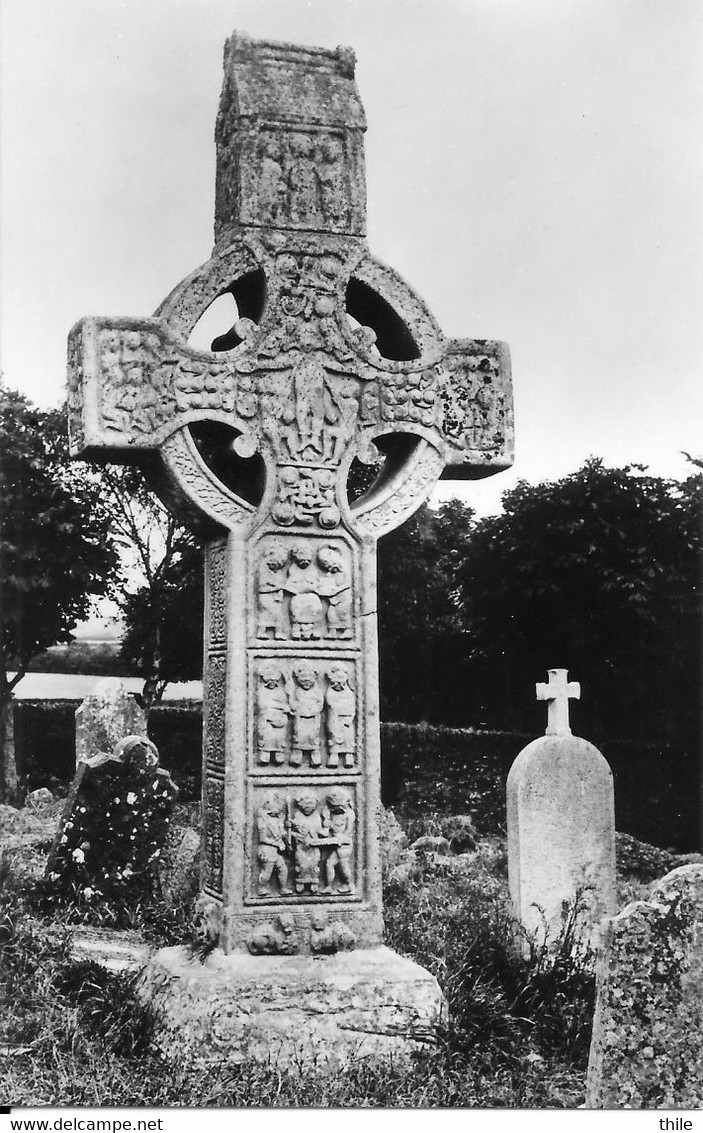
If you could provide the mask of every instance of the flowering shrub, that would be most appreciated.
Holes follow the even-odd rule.
[[[167,835],[170,818],[178,793],[169,773],[159,768],[156,748],[147,740],[131,737],[119,743],[112,757],[80,766],[71,792],[72,806],[60,831],[47,868],[45,892],[61,899],[72,900],[82,906],[105,902],[124,905],[153,896],[156,885],[158,863]]]

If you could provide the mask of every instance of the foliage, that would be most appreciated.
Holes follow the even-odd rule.
[[[100,494],[69,467],[66,432],[59,412],[36,410],[21,394],[3,390],[0,394],[0,449],[3,453],[0,480],[3,513],[0,546],[4,595],[2,622],[2,648],[5,667],[15,666],[22,675],[33,657],[48,646],[68,640],[77,621],[88,613],[91,597],[107,594],[115,575],[117,560],[111,534],[110,515],[102,505]],[[13,688],[20,676],[7,683]]]
[[[378,599],[381,713],[385,720],[423,721],[450,724],[465,720],[464,705],[467,681],[465,631],[460,618],[455,592],[456,571],[471,533],[473,511],[453,500],[434,511],[424,505],[404,525],[382,538],[378,550]]]
[[[143,703],[147,710],[160,699],[168,682],[199,676],[201,671],[202,643],[202,552],[193,537],[185,531],[149,487],[140,467],[107,465],[99,475],[104,497],[113,517],[113,535],[123,555],[123,570],[118,596],[126,626],[120,654],[121,662],[144,678]]]
[[[467,691],[472,712],[491,723],[541,733],[543,710],[534,703],[534,679],[545,679],[547,668],[565,667],[584,684],[584,701],[572,707],[577,731],[595,739],[623,736],[642,742],[694,743],[700,682],[700,510],[703,476],[697,474],[681,484],[645,474],[642,467],[606,468],[600,460],[593,459],[563,480],[531,486],[522,482],[502,497],[505,514],[476,523],[454,576],[463,618],[470,636],[471,687]]]
[[[33,407],[27,399],[15,391],[0,390],[0,502],[0,574],[3,590],[0,618],[0,713],[3,753],[13,739],[3,731],[12,692],[34,656],[54,644],[67,641],[77,622],[88,614],[92,598],[109,593],[117,567],[117,556],[111,534],[110,517],[94,484],[83,478],[69,465],[67,435],[63,417],[56,411],[44,412]]]

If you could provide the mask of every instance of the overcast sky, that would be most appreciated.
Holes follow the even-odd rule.
[[[222,44],[234,28],[262,37],[326,46],[350,44],[357,53],[357,80],[369,123],[366,139],[369,245],[424,297],[448,335],[503,338],[513,356],[517,449],[515,470],[459,491],[481,511],[496,509],[500,492],[521,477],[533,481],[565,475],[592,453],[612,464],[637,461],[661,475],[686,475],[682,450],[703,455],[701,386],[703,241],[703,3],[693,0],[2,0],[1,196],[2,367],[6,381],[45,407],[57,403],[63,394],[66,332],[82,315],[145,315],[211,251],[215,155],[213,129],[221,81]]]

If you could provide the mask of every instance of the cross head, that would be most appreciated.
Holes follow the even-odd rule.
[[[84,318],[69,338],[69,410],[72,451],[84,459],[140,462],[166,504],[206,541],[206,614],[204,657],[204,863],[200,909],[203,933],[227,951],[309,952],[378,943],[382,930],[379,845],[380,763],[375,585],[377,539],[412,515],[442,476],[477,479],[505,468],[512,462],[511,382],[508,347],[495,340],[446,339],[424,303],[399,276],[371,255],[365,239],[364,114],[354,80],[354,53],[251,40],[236,33],[226,44],[224,82],[217,122],[216,244],[212,257],[175,288],[151,318]],[[223,294],[234,297],[238,318],[206,351],[187,342],[203,314]],[[356,500],[346,488],[352,462],[383,465],[372,488]]]
[[[536,700],[548,702],[548,721],[546,731],[546,735],[566,735],[571,734],[571,728],[569,722],[569,699],[580,699],[580,683],[568,681],[568,669],[549,669],[548,674],[548,683],[536,683]]]

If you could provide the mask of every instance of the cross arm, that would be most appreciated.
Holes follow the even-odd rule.
[[[442,474],[445,479],[473,479],[482,478],[510,467],[514,459],[514,433],[510,352],[506,343],[493,340],[454,339],[449,341],[443,364],[443,375],[438,382],[443,408],[442,432],[447,463]]]
[[[125,319],[86,318],[77,323],[70,333],[68,353],[69,429],[72,456],[103,461],[125,461],[156,450],[174,430],[197,419],[221,420],[245,432],[252,407],[246,393],[250,378],[237,373],[236,362],[225,364],[209,353],[191,350],[176,339],[166,324],[157,318]],[[237,414],[237,405],[245,412]]]

